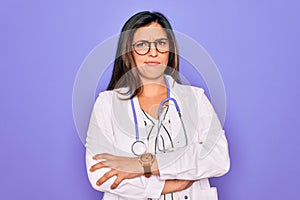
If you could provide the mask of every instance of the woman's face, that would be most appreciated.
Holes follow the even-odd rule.
[[[169,51],[169,43],[166,32],[161,26],[161,25],[153,21],[152,23],[144,27],[138,28],[134,34],[133,41],[134,46],[133,55],[140,76],[142,81],[146,79],[152,81],[154,81],[163,78],[165,69],[166,69],[168,63]],[[147,53],[149,43],[150,41],[150,48]]]

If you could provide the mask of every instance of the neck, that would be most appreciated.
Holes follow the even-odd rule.
[[[146,85],[144,85],[143,88],[143,92],[139,95],[142,97],[152,97],[162,95],[167,93],[167,89],[166,85],[150,84]]]
[[[163,76],[161,79],[154,81],[144,81],[143,79],[143,90],[142,94],[139,95],[142,97],[152,97],[165,94],[167,93],[167,87]]]

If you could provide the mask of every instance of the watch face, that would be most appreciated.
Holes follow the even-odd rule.
[[[153,155],[150,153],[144,153],[146,154],[142,154],[141,157],[141,161],[144,162],[149,162],[153,160]]]

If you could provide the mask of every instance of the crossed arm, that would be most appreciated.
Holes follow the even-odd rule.
[[[94,172],[97,170],[104,168],[109,168],[111,169],[98,179],[96,185],[100,186],[109,179],[115,176],[117,177],[111,186],[111,189],[116,189],[123,180],[128,179],[135,178],[139,177],[143,175],[143,168],[139,162],[137,158],[124,157],[111,155],[112,154],[98,154],[93,157],[94,160],[105,160],[95,164],[90,168],[90,172]],[[186,189],[192,185],[194,181],[192,180],[178,180],[166,180],[161,194],[165,194],[173,192],[177,192]],[[152,167],[152,174],[159,176],[159,171],[157,161],[155,157]]]

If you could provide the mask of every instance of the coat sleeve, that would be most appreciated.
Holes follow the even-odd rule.
[[[164,180],[160,180],[158,176],[152,176],[149,178],[145,178],[144,176],[136,178],[123,180],[117,188],[113,190],[110,189],[110,187],[116,178],[115,176],[111,178],[100,186],[96,185],[97,180],[105,174],[110,169],[108,168],[100,169],[94,172],[89,172],[90,167],[98,162],[92,159],[92,157],[97,154],[102,153],[106,153],[115,154],[114,139],[114,135],[111,122],[111,93],[105,92],[100,94],[95,103],[91,116],[88,130],[87,134],[86,145],[86,165],[88,177],[89,181],[93,188],[99,191],[111,193],[122,197],[126,199],[144,199],[151,198],[156,199],[160,197],[165,182]]]
[[[180,157],[175,160],[170,160],[168,165],[163,164],[172,156],[165,154],[158,154],[157,157],[161,180],[174,179],[196,180],[206,178],[222,176],[229,171],[230,166],[230,162],[228,148],[228,144],[223,130],[217,115],[208,99],[205,95],[203,90],[198,88],[197,93],[198,97],[198,110],[199,114],[197,131],[196,135]]]

